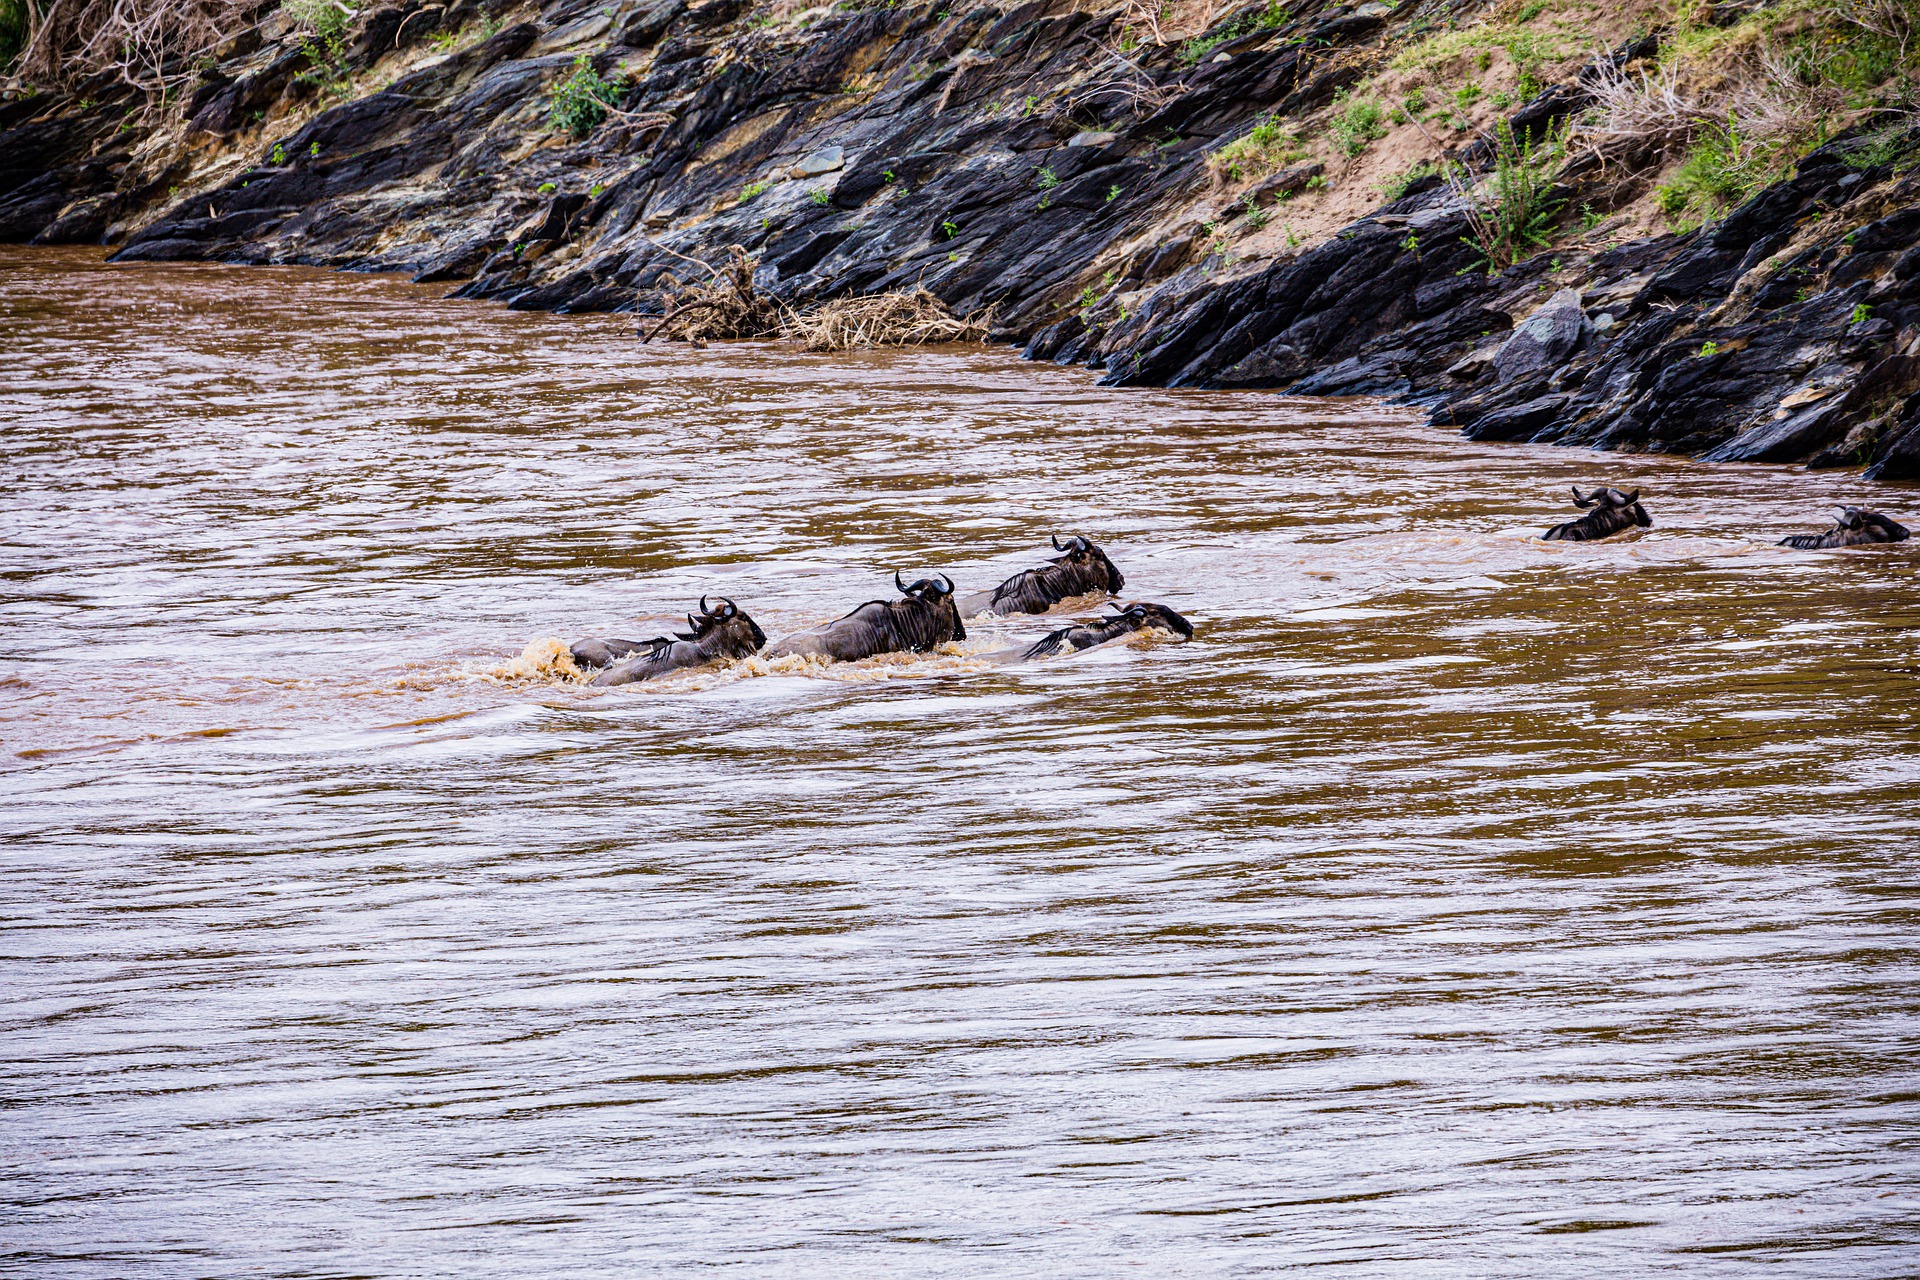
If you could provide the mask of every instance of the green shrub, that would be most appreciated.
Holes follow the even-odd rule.
[[[347,41],[352,19],[352,13],[336,0],[288,0],[283,9],[303,33],[301,52],[308,58],[309,68],[297,77],[300,82],[312,84],[337,97],[345,98],[348,94],[351,71],[347,58]]]
[[[1859,303],[1854,307],[1849,320],[1849,324],[1860,324],[1871,318],[1872,307],[1865,303]]]
[[[1387,132],[1384,122],[1386,113],[1382,105],[1369,99],[1349,98],[1344,100],[1329,132],[1336,148],[1349,158],[1362,154],[1373,141],[1384,136]]]
[[[1778,176],[1787,159],[1778,143],[1746,137],[1740,131],[1737,119],[1730,111],[1726,125],[1711,127],[1702,134],[1671,181],[1661,185],[1656,194],[1657,206],[1673,221],[1692,215],[1708,221],[1744,201]]]
[[[1494,131],[1495,170],[1484,186],[1460,165],[1448,172],[1449,182],[1465,201],[1473,240],[1484,256],[1489,275],[1510,265],[1535,249],[1549,246],[1551,228],[1565,201],[1553,197],[1553,179],[1564,156],[1564,126],[1550,127],[1545,136],[1538,139],[1526,134],[1516,136],[1509,122],[1501,120]]]
[[[552,129],[582,140],[601,124],[625,86],[604,79],[592,68],[589,58],[584,54],[575,58],[570,75],[554,87],[550,98],[549,117]]]
[[[0,74],[8,70],[24,44],[28,33],[27,0],[0,0]]]

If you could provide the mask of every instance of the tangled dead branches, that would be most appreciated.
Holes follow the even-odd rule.
[[[754,280],[755,263],[742,246],[731,246],[727,265],[719,270],[677,254],[672,255],[709,271],[708,281],[683,283],[670,276],[663,278],[664,313],[641,340],[647,343],[660,334],[683,341],[703,341],[707,339],[760,338],[779,335],[792,313],[782,303],[756,287]]]
[[[14,71],[25,82],[66,88],[104,71],[145,94],[160,95],[196,74],[192,63],[250,25],[267,5],[260,0],[29,0],[25,5],[26,33]]]
[[[985,340],[992,312],[960,318],[926,288],[834,300],[805,312],[796,311],[754,284],[755,262],[740,245],[731,246],[725,267],[715,268],[656,245],[658,250],[709,272],[706,282],[684,283],[673,277],[663,277],[664,314],[641,334],[643,343],[661,335],[688,342],[779,337],[800,342],[811,351],[840,351],[873,346],[899,346]]]

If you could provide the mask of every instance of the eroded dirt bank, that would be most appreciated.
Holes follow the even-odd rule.
[[[1115,383],[1265,387],[1413,400],[1474,438],[1554,441],[1742,460],[1864,467],[1875,478],[1920,477],[1920,133],[1912,127],[1909,43],[1863,35],[1820,6],[1617,7],[1551,3],[1256,4],[1226,12],[1038,0],[1021,6],[756,6],[740,1],[405,2],[319,32],[308,9],[272,8],[179,78],[178,96],[157,106],[104,73],[63,93],[16,91],[0,111],[0,239],[117,245],[123,258],[288,262],[404,272],[521,309],[658,311],[663,285],[744,245],[764,287],[795,303],[923,285],[961,314],[991,312],[994,335],[1042,358],[1093,363]],[[1517,232],[1490,233],[1519,176],[1540,178]]]

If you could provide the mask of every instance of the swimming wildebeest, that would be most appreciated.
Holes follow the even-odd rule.
[[[1583,509],[1594,508],[1585,517],[1553,526],[1542,535],[1543,540],[1583,541],[1600,540],[1633,527],[1651,527],[1652,521],[1639,502],[1639,490],[1627,494],[1613,487],[1600,487],[1583,496],[1578,486],[1572,488],[1575,505]]]
[[[962,611],[969,615],[983,611],[997,615],[1044,613],[1064,599],[1099,591],[1117,594],[1124,588],[1124,577],[1099,546],[1083,536],[1074,535],[1063,544],[1056,535],[1049,538],[1055,550],[1065,553],[1051,559],[1043,566],[1014,575],[990,592],[970,597]]]
[[[1909,531],[1886,516],[1868,509],[1851,506],[1835,507],[1837,521],[1830,529],[1814,534],[1793,535],[1781,540],[1780,545],[1803,550],[1837,548],[1870,544],[1900,542],[1908,539]]]
[[[1166,606],[1153,603],[1133,603],[1095,622],[1077,624],[1053,631],[1026,649],[1020,656],[1025,659],[1047,656],[1068,648],[1078,652],[1145,629],[1158,628],[1178,634],[1183,640],[1191,639],[1195,630],[1189,621]]]
[[[904,598],[894,601],[869,601],[829,624],[782,639],[766,655],[771,658],[793,655],[821,656],[840,661],[853,661],[888,652],[927,652],[948,641],[965,640],[966,634],[954,597],[954,584],[945,575],[904,584],[896,571],[894,581]]]
[[[722,598],[717,606],[709,606],[706,596],[702,596],[699,616],[686,615],[692,631],[645,641],[614,640],[588,640],[575,645],[571,651],[576,664],[586,669],[606,667],[591,683],[596,686],[613,686],[653,678],[675,670],[699,666],[715,661],[750,656],[767,643],[762,629],[730,599]]]

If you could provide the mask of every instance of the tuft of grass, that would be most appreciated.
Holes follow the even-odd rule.
[[[1385,136],[1387,130],[1385,124],[1386,111],[1381,104],[1370,99],[1356,98],[1345,98],[1338,103],[1338,111],[1329,132],[1336,149],[1349,158],[1356,157],[1364,152],[1373,141]]]
[[[1735,114],[1730,110],[1725,125],[1705,129],[1671,180],[1657,188],[1656,204],[1671,222],[1712,220],[1738,205],[1782,174],[1791,158],[1777,141],[1753,138],[1743,133]]]
[[[1259,30],[1276,28],[1285,24],[1289,16],[1280,0],[1270,0],[1261,11],[1248,14],[1209,33],[1204,32],[1183,42],[1178,51],[1178,63],[1183,66],[1193,66],[1210,54],[1219,46]]]
[[[1904,122],[1867,135],[1846,150],[1841,157],[1848,166],[1861,171],[1887,166],[1897,173],[1903,173],[1920,165],[1920,132],[1912,132]]]
[[[1284,165],[1304,158],[1306,154],[1291,131],[1274,115],[1257,122],[1248,132],[1222,146],[1209,155],[1207,162],[1210,168],[1234,181],[1260,177]]]
[[[555,86],[550,97],[549,120],[553,131],[566,133],[577,139],[583,139],[602,123],[624,89],[623,85],[604,79],[593,70],[589,58],[583,54],[574,59],[570,75]]]
[[[761,180],[743,188],[736,203],[743,205],[747,204],[756,199],[770,187],[771,183],[766,180]]]
[[[1399,200],[1416,181],[1434,174],[1438,171],[1432,163],[1423,161],[1415,164],[1407,169],[1383,179],[1377,186],[1384,202],[1390,203]]]
[[[830,203],[831,198],[828,192],[824,189],[816,189],[811,195],[812,202],[818,205],[824,206]]]
[[[1707,341],[1703,343],[1698,352],[1698,356],[1702,358],[1710,357],[1718,354],[1719,350],[1718,343],[1711,341]]]
[[[1430,74],[1463,57],[1470,57],[1478,66],[1481,55],[1497,49],[1505,52],[1521,73],[1537,72],[1544,64],[1561,60],[1578,52],[1573,41],[1557,33],[1532,30],[1516,24],[1487,24],[1464,29],[1444,31],[1410,46],[1394,57],[1389,64],[1394,71]]]
[[[1863,323],[1871,317],[1872,307],[1865,303],[1859,303],[1854,307],[1849,320],[1850,325]]]

